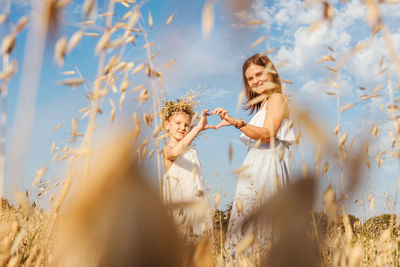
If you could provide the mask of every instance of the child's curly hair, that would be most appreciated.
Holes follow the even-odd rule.
[[[179,112],[183,112],[193,117],[194,113],[193,108],[193,104],[187,101],[182,100],[178,99],[175,103],[175,101],[168,101],[164,103],[163,109],[161,113],[161,118],[163,125],[170,117]]]

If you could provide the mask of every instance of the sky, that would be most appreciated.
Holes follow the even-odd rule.
[[[348,132],[347,147],[351,139],[355,138],[352,150],[363,149],[363,140],[369,140],[368,156],[372,168],[367,168],[363,158],[362,182],[345,203],[349,212],[363,218],[385,212],[399,212],[398,192],[399,160],[389,155],[397,148],[392,146],[389,131],[394,132],[393,115],[387,112],[390,104],[390,85],[395,100],[398,96],[399,77],[381,31],[371,37],[371,26],[366,18],[368,12],[361,1],[329,1],[335,11],[331,21],[326,20],[312,33],[309,28],[323,17],[323,5],[317,1],[277,1],[250,0],[234,6],[238,2],[225,0],[210,2],[214,12],[214,26],[207,36],[202,32],[202,11],[205,1],[150,1],[138,1],[142,17],[140,23],[146,30],[150,42],[156,42],[151,48],[152,53],[159,52],[153,61],[155,68],[163,73],[162,84],[157,84],[158,89],[163,92],[163,99],[176,99],[193,89],[201,94],[199,109],[225,107],[234,117],[250,119],[248,112],[237,108],[237,98],[242,89],[241,65],[246,58],[256,53],[274,49],[270,55],[282,79],[290,81],[285,89],[295,110],[306,109],[332,142],[338,142],[333,130],[340,120],[340,136]],[[91,14],[97,25],[81,26],[83,1],[72,1],[61,13],[58,30],[46,43],[42,66],[36,66],[41,73],[34,113],[29,145],[23,169],[23,183],[13,181],[11,172],[14,162],[11,158],[12,140],[15,135],[17,100],[21,93],[23,61],[33,52],[27,39],[32,23],[16,37],[16,46],[9,59],[18,61],[18,70],[8,84],[6,167],[4,196],[12,198],[14,187],[34,192],[38,189],[31,185],[36,172],[43,167],[47,168],[43,181],[63,178],[67,167],[64,161],[51,162],[53,157],[49,152],[54,140],[58,148],[79,146],[79,140],[71,144],[67,139],[71,138],[71,122],[74,117],[78,118],[79,132],[84,132],[87,121],[79,111],[90,104],[85,96],[91,89],[97,72],[98,58],[94,51],[99,37],[84,36],[78,46],[66,55],[64,66],[60,67],[53,61],[54,45],[64,35],[69,38],[78,30],[103,33],[105,19],[100,14],[107,12],[108,1],[97,1],[97,14]],[[194,147],[198,150],[203,171],[211,196],[219,191],[224,195],[220,208],[224,207],[234,195],[237,180],[231,172],[241,166],[247,149],[239,140],[240,132],[231,126],[215,130],[204,131],[194,142]],[[115,123],[110,123],[111,99],[118,105],[120,94],[110,94],[104,103],[97,121],[96,142],[100,142],[102,136],[121,127],[130,130],[133,111],[142,114],[152,107],[151,99],[140,106],[137,99],[139,92],[131,92],[129,88],[123,108],[118,108]],[[292,148],[294,157],[290,167],[294,180],[305,162],[308,172],[312,174],[317,141],[299,124],[295,130],[302,133],[302,142]],[[400,55],[400,4],[381,4],[380,8],[396,52]],[[319,178],[319,197],[330,183],[341,196],[339,164],[336,156],[323,151],[323,162],[329,161],[328,173]],[[120,53],[126,61],[135,62],[135,67],[146,60],[143,34],[138,34],[135,45],[126,46],[123,50],[108,50],[107,58]],[[13,0],[9,20],[0,25],[0,35],[6,35],[20,18],[32,13],[32,0]],[[70,70],[78,71],[87,82],[75,89],[60,85],[56,82],[67,77],[61,73]],[[130,88],[143,83],[149,89],[151,85],[143,71],[129,76]],[[115,3],[113,22],[119,20],[133,5],[128,8],[120,3]],[[377,97],[361,101],[360,96],[371,93],[379,84],[384,84]],[[154,158],[143,165],[152,177],[157,177]],[[338,108],[346,103],[355,103],[353,108],[337,113]],[[354,54],[349,54],[352,49],[363,42],[367,43],[365,48]],[[329,54],[336,60],[317,63],[320,59]],[[335,68],[345,60],[339,72],[333,73],[326,67]],[[380,130],[376,137],[370,133],[375,123]],[[232,145],[234,158],[229,162],[228,149]],[[154,23],[153,29],[147,24],[150,12]],[[376,158],[377,153],[385,160],[379,167]],[[265,40],[253,47],[253,43],[263,35]],[[264,21],[258,25],[249,25],[248,21]],[[219,119],[210,116],[210,123],[217,124]],[[169,68],[162,67],[172,60],[176,61]],[[45,206],[45,200],[31,198]],[[173,20],[167,25],[166,20],[174,14]],[[52,130],[59,123],[63,124],[57,131]],[[0,7],[5,13],[6,1]],[[153,131],[149,129],[141,138]]]

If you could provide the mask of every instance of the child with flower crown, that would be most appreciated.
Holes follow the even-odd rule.
[[[166,203],[181,203],[197,201],[205,199],[205,188],[199,158],[196,150],[189,147],[194,139],[201,131],[215,127],[208,124],[207,115],[209,110],[202,110],[200,117],[196,126],[191,127],[193,113],[193,104],[187,101],[179,100],[177,102],[169,101],[164,104],[162,115],[163,124],[169,135],[169,142],[162,152],[163,165],[166,172],[164,176],[163,191],[163,198]],[[181,231],[187,237],[194,237],[202,234],[205,229],[208,222],[188,207],[173,211],[173,218],[175,223]]]

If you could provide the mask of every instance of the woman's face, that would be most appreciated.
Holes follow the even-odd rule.
[[[191,117],[190,115],[184,112],[178,112],[171,116],[167,122],[166,121],[166,126],[168,130],[169,135],[173,138],[179,141],[190,131]]]
[[[258,65],[252,64],[246,69],[245,74],[245,76],[247,80],[248,84],[252,90],[258,94],[262,94],[266,92],[262,85],[266,82],[271,82],[273,81],[273,77],[271,73],[269,73],[265,67]]]

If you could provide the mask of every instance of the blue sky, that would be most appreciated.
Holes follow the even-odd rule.
[[[213,4],[215,19],[214,27],[207,37],[202,34],[201,14],[204,1],[178,1],[145,1],[140,9],[149,38],[155,45],[151,47],[152,52],[160,51],[154,59],[155,68],[163,73],[162,89],[169,100],[179,98],[188,90],[196,88],[202,93],[201,108],[225,107],[234,116],[249,119],[247,112],[236,109],[237,98],[241,90],[241,64],[247,57],[271,48],[276,50],[270,56],[275,64],[287,63],[278,69],[281,78],[294,82],[286,85],[286,92],[295,106],[306,108],[333,142],[337,142],[333,130],[337,124],[337,96],[327,96],[326,92],[340,92],[340,107],[347,103],[356,103],[353,108],[340,113],[341,133],[349,132],[348,143],[355,136],[354,148],[362,146],[361,141],[365,136],[370,139],[369,150],[370,169],[365,169],[362,184],[346,203],[348,211],[364,218],[376,213],[398,211],[397,180],[399,173],[399,163],[397,158],[390,157],[390,153],[397,148],[392,148],[388,132],[393,129],[393,122],[388,120],[387,108],[390,103],[387,78],[389,72],[394,89],[399,80],[381,33],[374,36],[365,49],[348,58],[347,62],[338,74],[332,75],[326,67],[332,67],[356,45],[370,37],[371,30],[366,18],[366,10],[360,1],[329,1],[335,9],[332,23],[325,23],[312,34],[309,30],[310,26],[322,17],[322,4],[307,5],[302,1],[248,1],[248,7],[232,11],[226,1],[217,1]],[[34,123],[23,181],[19,186],[34,192],[31,186],[35,172],[44,166],[48,168],[43,180],[51,180],[64,175],[65,162],[51,163],[50,148],[54,139],[59,147],[78,146],[79,142],[70,145],[66,139],[71,137],[71,122],[74,117],[79,118],[79,132],[84,132],[87,122],[78,111],[88,106],[89,102],[85,96],[96,76],[98,58],[93,52],[99,37],[85,36],[76,48],[68,54],[63,67],[59,67],[53,62],[54,44],[62,35],[70,36],[82,27],[78,24],[82,19],[82,1],[74,1],[64,10],[58,31],[53,41],[47,42],[34,117]],[[239,141],[240,132],[233,128],[223,128],[217,131],[208,130],[194,142],[199,153],[204,173],[212,194],[216,192],[227,193],[220,208],[233,197],[237,180],[230,172],[240,166],[247,150]],[[116,121],[111,125],[109,97],[118,105],[119,94],[110,94],[102,107],[103,114],[98,119],[98,137],[104,132],[123,127],[130,128],[132,112],[142,113],[151,108],[151,100],[138,107],[137,92],[128,92],[123,109],[117,109]],[[28,27],[17,38],[17,45],[10,58],[18,60],[19,70],[9,83],[7,135],[11,139],[25,50]],[[294,146],[294,158],[291,169],[292,174],[300,172],[303,159],[312,173],[316,145],[315,140],[307,138],[306,130],[301,130],[304,138],[299,146]],[[381,5],[385,22],[389,29],[396,51],[400,54],[400,31],[398,27],[400,18],[400,4]],[[330,157],[328,174],[320,178],[320,193],[331,183],[339,195],[341,190],[337,159]],[[138,34],[136,45],[127,46],[123,53],[124,60],[135,62],[136,67],[146,59],[143,36]],[[7,26],[12,27],[21,16],[28,15],[31,10],[31,0],[12,1],[10,23],[0,25],[2,35]],[[66,78],[61,72],[78,69],[87,82],[87,87],[81,86],[75,89],[58,85],[57,81]],[[142,71],[129,77],[131,88],[142,83],[149,89],[151,84]],[[5,197],[11,197],[13,185],[8,172],[11,162],[6,160],[6,174]],[[369,93],[381,83],[380,97],[361,102],[360,96]],[[104,17],[96,16],[97,26],[88,26],[87,31],[103,33]],[[119,20],[129,9],[116,2],[113,21]],[[106,12],[108,4],[98,0],[97,15]],[[375,157],[385,149],[384,163],[378,168]],[[320,58],[330,53],[337,61],[317,63]],[[375,198],[376,208],[370,211],[368,197],[370,192]],[[152,160],[146,164],[151,176],[155,176],[154,169],[156,162]],[[378,136],[374,137],[369,133],[376,122],[380,130]],[[228,159],[228,145],[233,145],[234,156],[231,163]],[[246,21],[263,20],[264,24],[250,27]],[[147,22],[150,11],[154,21],[154,27],[149,29]],[[263,42],[252,48],[252,44],[261,36],[267,36]],[[173,59],[177,61],[166,70],[162,66]],[[339,85],[339,89],[332,87],[328,79],[333,80]],[[176,14],[169,26],[165,23],[172,14]],[[60,122],[63,126],[56,131],[51,130]],[[108,58],[120,51],[108,51]],[[377,74],[385,66],[388,70],[382,74]],[[217,123],[217,118],[210,118],[211,123]],[[323,155],[323,161],[328,160],[326,151]],[[398,90],[394,90],[394,98],[398,98]],[[365,204],[360,207],[359,202],[362,198]],[[387,207],[388,196],[392,206]],[[383,67],[379,64],[384,55]],[[6,157],[11,149],[8,145]]]

